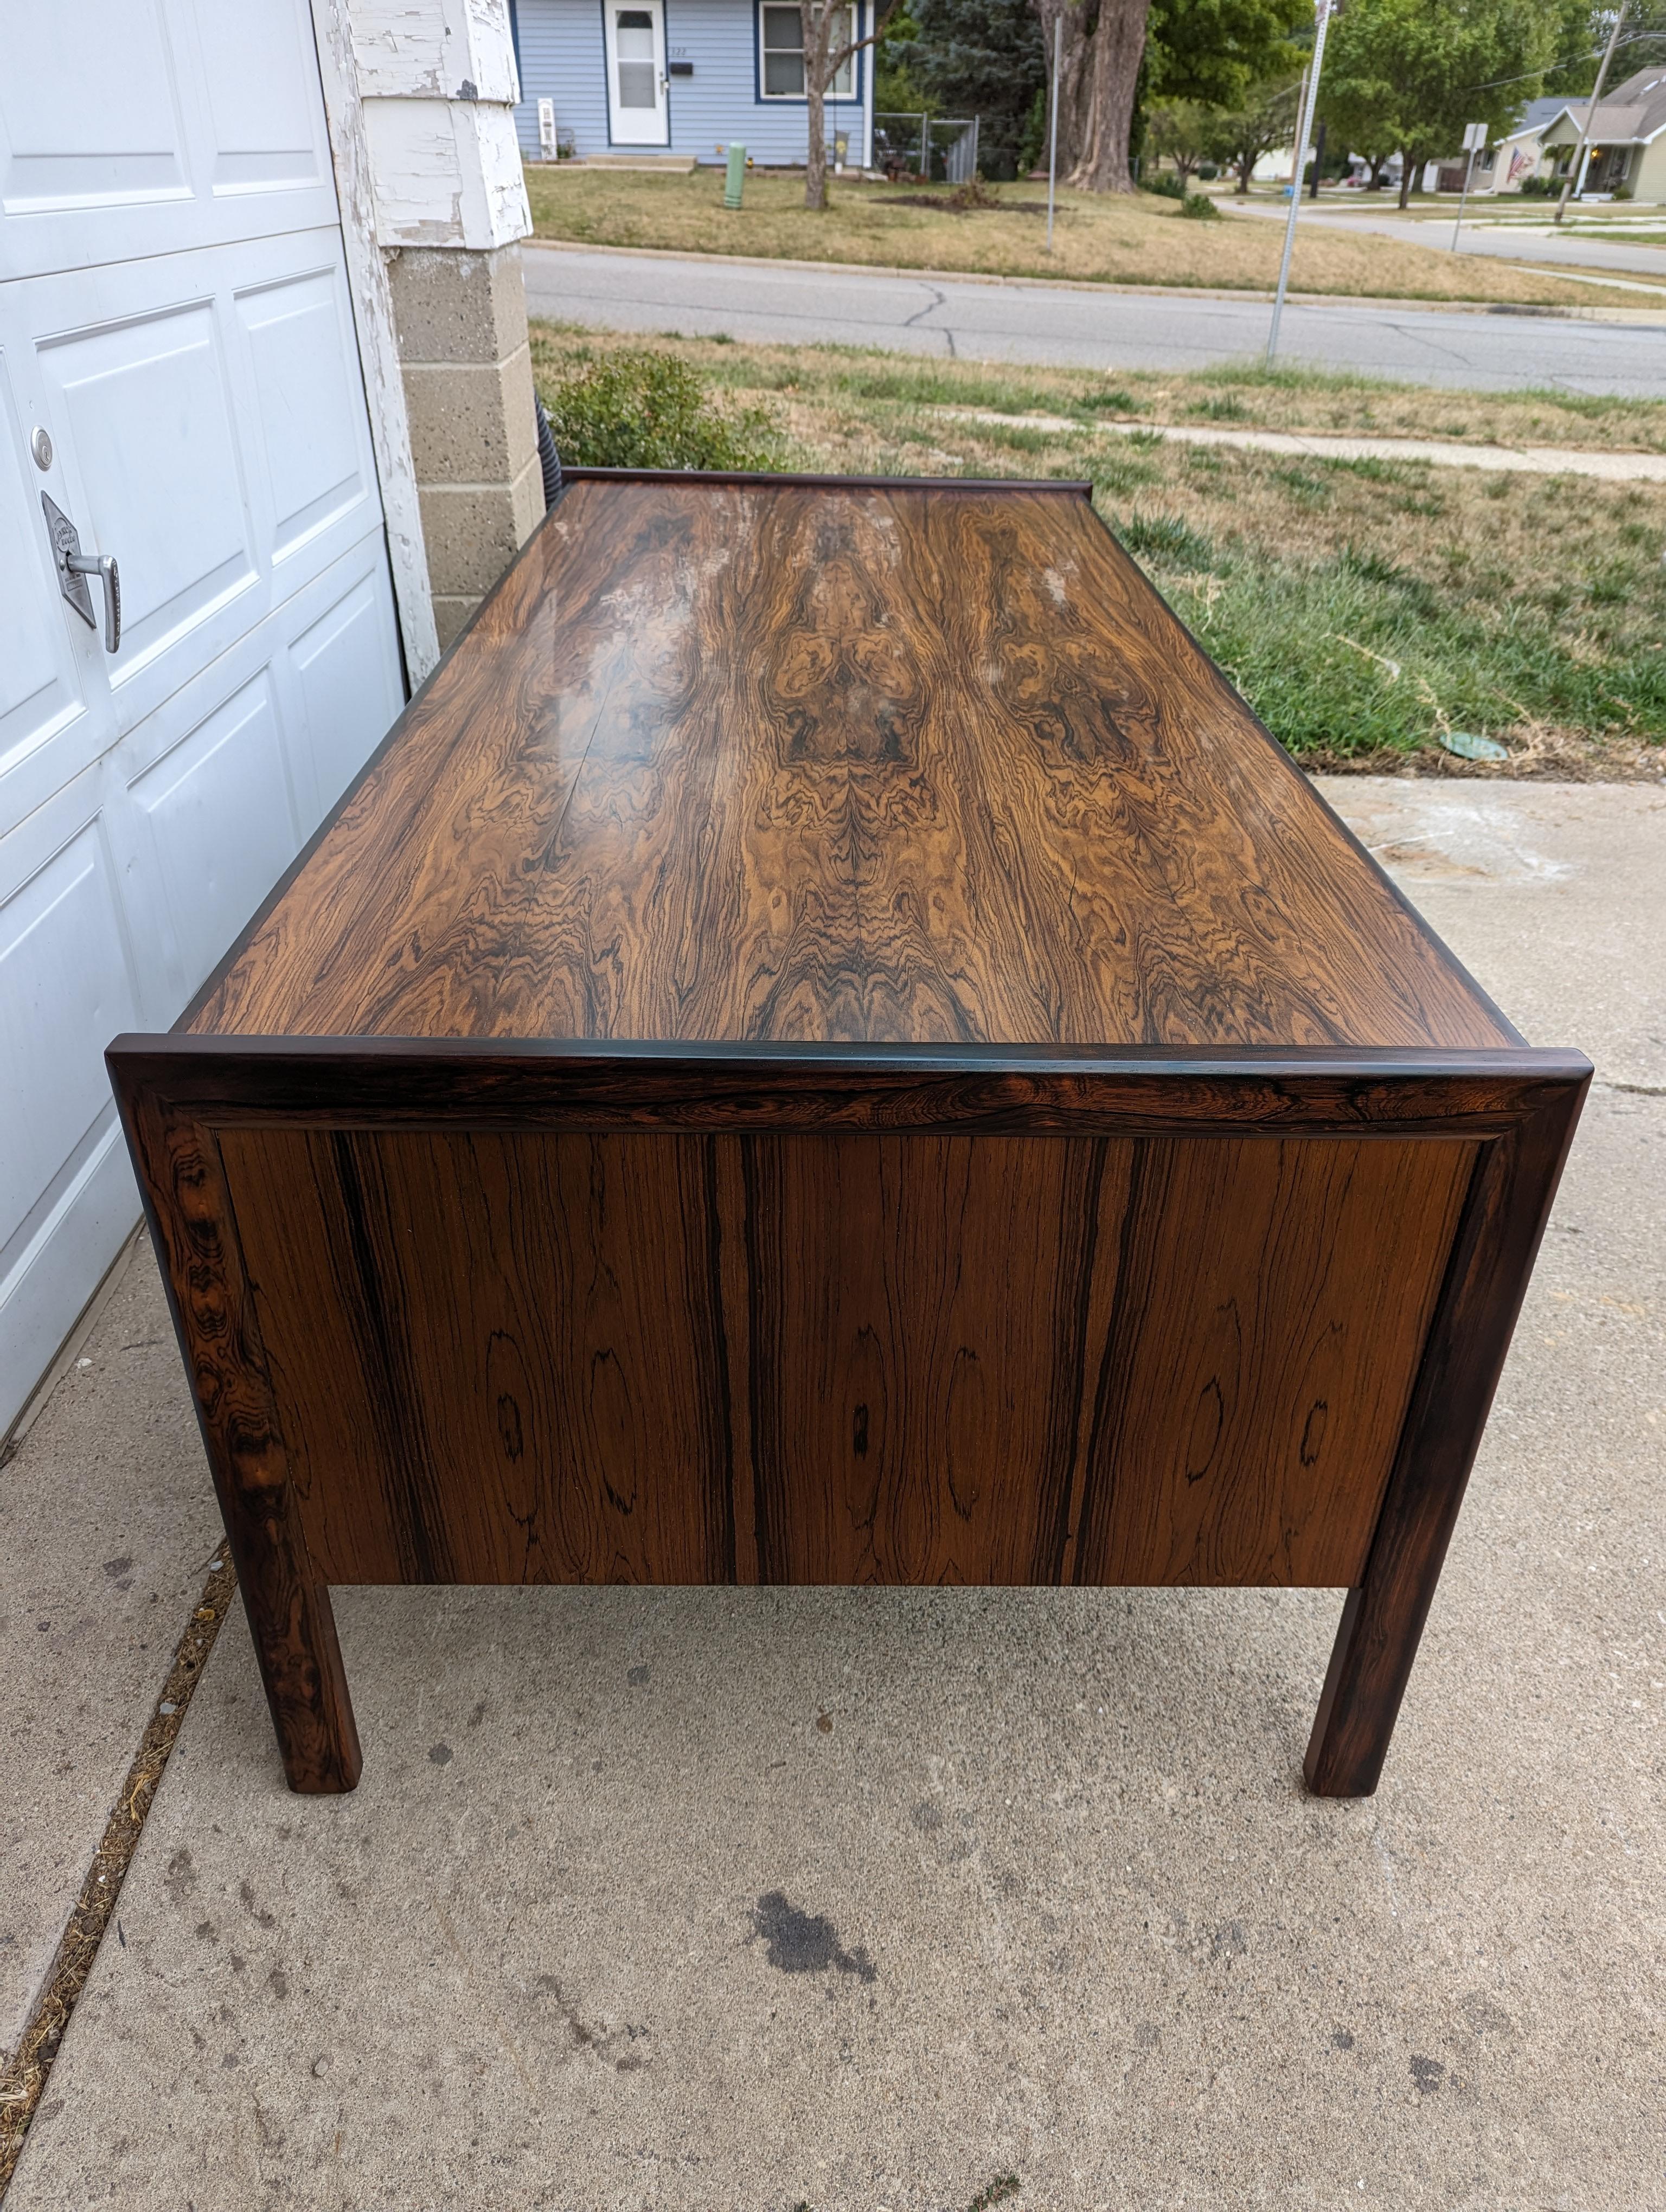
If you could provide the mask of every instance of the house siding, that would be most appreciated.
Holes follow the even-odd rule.
[[[517,0],[515,15],[522,100],[515,111],[516,131],[523,154],[537,159],[539,150],[537,100],[552,99],[558,134],[572,136],[578,153],[609,151],[609,118],[602,18],[599,0]]]
[[[671,78],[669,95],[670,154],[721,166],[730,140],[739,140],[760,166],[802,166],[806,157],[806,103],[763,100],[758,94],[756,0],[664,0],[667,61],[692,63],[693,76]],[[579,156],[611,151],[601,0],[517,0],[516,16],[522,101],[514,112],[522,153],[534,159],[539,155],[537,100],[552,100],[558,134],[570,135]],[[865,49],[856,56],[857,98],[827,103],[828,137],[848,133],[852,163],[867,161],[872,54]],[[870,15],[864,4],[861,26],[865,33]]]

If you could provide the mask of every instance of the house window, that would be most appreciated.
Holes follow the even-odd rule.
[[[622,109],[638,108],[654,110],[657,105],[657,75],[653,16],[647,9],[620,9],[617,20],[617,103]]]
[[[802,100],[806,96],[802,18],[800,6],[763,0],[759,9],[762,94],[764,98]],[[856,38],[855,7],[847,7],[836,15],[830,34],[830,51],[836,52]],[[855,97],[855,57],[851,53],[836,71],[828,96],[835,100],[850,100]]]

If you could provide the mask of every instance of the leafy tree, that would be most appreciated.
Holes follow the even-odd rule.
[[[1165,98],[1151,103],[1146,112],[1146,146],[1159,160],[1170,158],[1183,187],[1208,152],[1214,111],[1198,101]]]
[[[1181,99],[1225,108],[1241,108],[1256,83],[1298,73],[1302,63],[1291,35],[1312,25],[1311,0],[1152,0],[1146,48],[1150,92],[1153,99]]]
[[[1205,143],[1206,155],[1237,173],[1237,194],[1247,196],[1256,163],[1265,155],[1286,145],[1293,145],[1298,123],[1298,79],[1266,80],[1250,86],[1238,106],[1213,110]]]
[[[1593,88],[1596,70],[1613,25],[1614,0],[1559,0],[1555,9],[1557,31],[1554,62],[1546,70],[1543,91],[1572,99],[1588,98]],[[1666,0],[1633,0],[1627,9],[1608,80],[1616,85],[1640,69],[1652,67],[1666,60]]]
[[[1541,86],[1545,68],[1557,58],[1558,15],[1541,0],[1350,0],[1333,22],[1319,103],[1331,132],[1359,149],[1398,147],[1405,158],[1400,204],[1407,204],[1416,173],[1426,162],[1456,152],[1468,122],[1485,121],[1494,136],[1501,136]]]
[[[909,52],[909,73],[934,112],[980,118],[979,161],[988,175],[1016,174],[1035,100],[1047,81],[1041,27],[1027,0],[912,0],[911,15],[918,29]]]
[[[906,4],[902,4],[892,13],[874,46],[874,104],[879,112],[920,112],[927,106],[927,96],[913,73],[914,48],[919,34],[918,27]]]

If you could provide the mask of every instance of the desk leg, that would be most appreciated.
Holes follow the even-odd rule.
[[[337,1794],[353,1790],[361,1776],[362,1754],[327,1588],[295,1571],[297,1564],[277,1527],[242,1530],[232,1543],[246,1613],[289,1787],[302,1794]]]
[[[1542,1085],[1514,1127],[1481,1147],[1360,1584],[1348,1593],[1304,1764],[1308,1788],[1326,1797],[1367,1796],[1375,1791],[1586,1087],[1582,1082]]]
[[[289,1787],[310,1794],[351,1790],[360,1777],[361,1753],[326,1587],[313,1573],[300,1517],[287,1452],[216,1138],[211,1129],[141,1085],[117,1089],[164,1278]]]

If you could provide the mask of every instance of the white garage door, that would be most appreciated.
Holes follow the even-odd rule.
[[[101,1061],[117,1031],[168,1026],[402,705],[401,664],[307,0],[0,0],[0,1434],[4,1432],[137,1217],[137,1200]],[[76,530],[83,553],[112,556],[119,574],[120,647],[107,652],[102,579],[77,579],[97,629],[64,598],[43,493]]]

